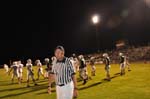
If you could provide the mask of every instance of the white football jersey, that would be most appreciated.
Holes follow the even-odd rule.
[[[17,65],[13,65],[10,67],[14,69],[13,70],[15,73],[18,72],[19,68],[19,66]]]
[[[28,63],[26,64],[27,70],[27,72],[32,72],[32,66],[34,66],[30,63]]]
[[[19,64],[19,72],[23,72],[23,64]]]

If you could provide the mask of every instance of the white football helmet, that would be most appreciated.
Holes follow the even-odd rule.
[[[18,62],[14,61],[16,62],[13,62],[13,65],[18,65]]]
[[[32,61],[33,60],[29,59],[28,58],[27,63],[31,63]]]
[[[122,56],[123,54],[124,53],[119,53],[119,56]]]
[[[78,56],[80,60],[81,59],[83,58],[83,55],[80,55]]]
[[[45,58],[45,62],[49,62],[49,58]]]
[[[109,54],[105,53],[104,52],[103,57],[108,57],[108,55]]]

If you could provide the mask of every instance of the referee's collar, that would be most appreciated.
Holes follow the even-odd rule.
[[[64,57],[63,60],[57,60],[57,63],[61,63],[59,62],[65,63],[66,59],[66,57]]]

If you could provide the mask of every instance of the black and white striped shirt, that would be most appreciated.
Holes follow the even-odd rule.
[[[76,74],[75,73],[75,71],[73,66],[70,60],[69,59],[69,58],[63,57],[65,58],[61,61],[58,61],[58,60],[53,64],[52,69],[52,73],[56,75],[55,76],[56,85],[65,85],[72,81],[72,75]]]

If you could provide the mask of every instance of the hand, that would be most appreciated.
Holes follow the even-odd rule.
[[[78,94],[78,90],[75,88],[73,93],[73,97],[76,98],[77,98]]]
[[[51,94],[51,87],[48,87],[48,94]]]

